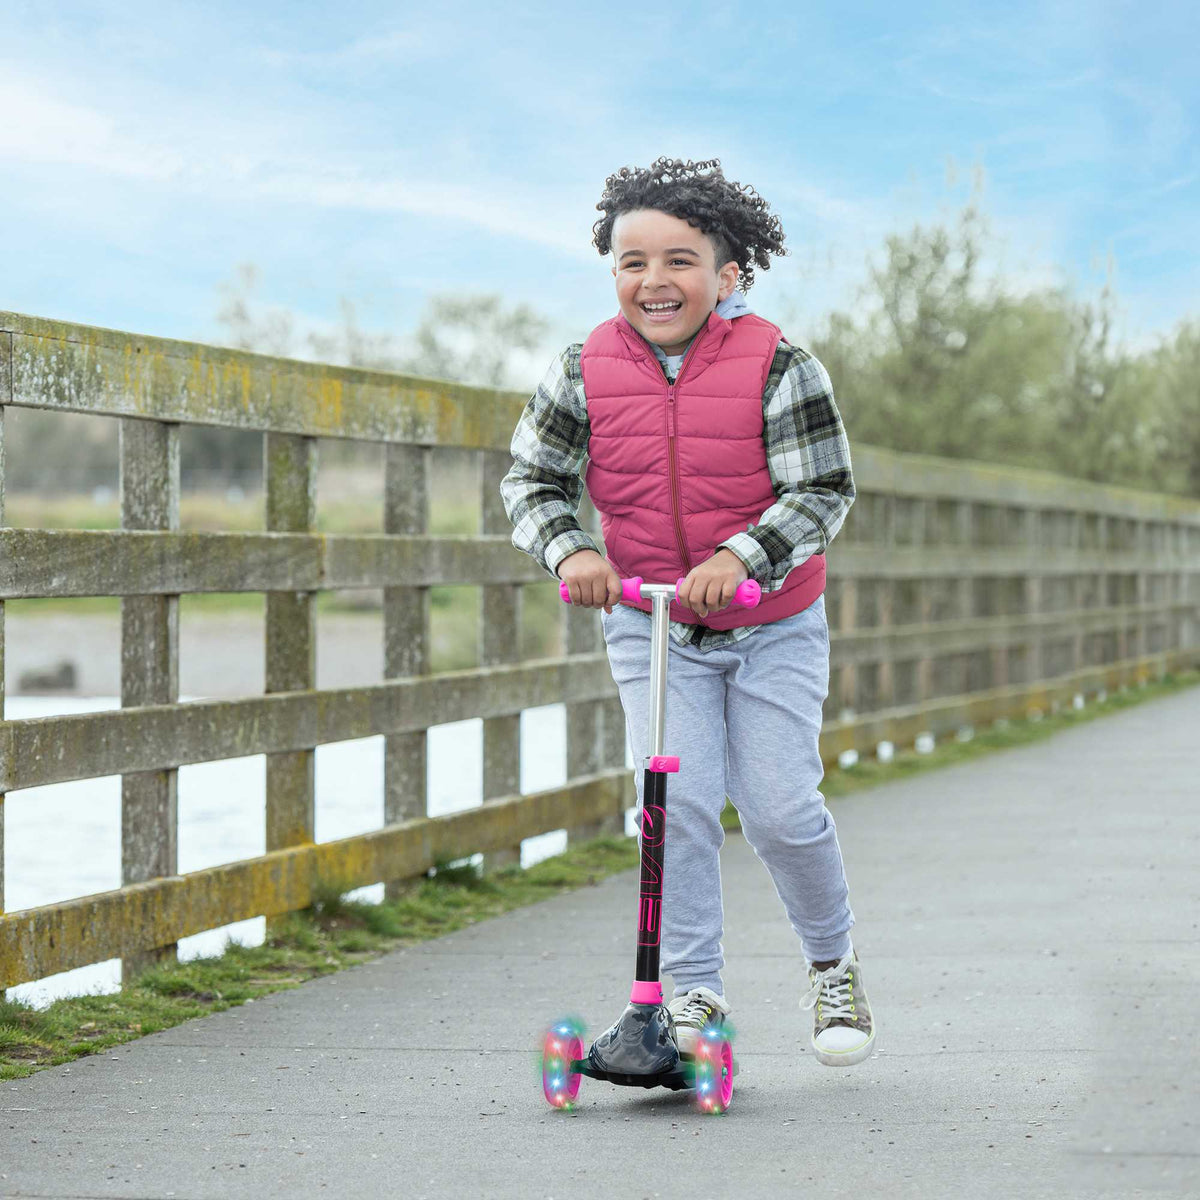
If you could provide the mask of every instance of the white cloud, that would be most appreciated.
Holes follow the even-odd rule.
[[[412,61],[423,56],[433,48],[427,35],[422,30],[396,28],[366,35],[327,50],[309,51],[280,50],[270,46],[260,51],[261,59],[270,65],[283,68],[295,67],[331,71],[362,68],[366,66],[392,64],[403,61]]]
[[[347,212],[408,214],[457,220],[505,237],[533,242],[576,257],[592,257],[587,242],[588,217],[573,221],[547,208],[535,189],[479,178],[466,185],[434,178],[420,168],[403,178],[384,168],[369,176],[344,152],[321,147],[301,157],[277,145],[273,129],[261,128],[259,145],[247,144],[246,130],[215,116],[206,126],[187,125],[166,109],[158,113],[158,126],[127,133],[120,118],[98,108],[58,99],[49,85],[10,77],[0,81],[0,110],[16,117],[0,124],[0,159],[12,164],[50,164],[94,171],[222,199],[279,201]],[[186,153],[177,148],[179,128],[187,128]]]
[[[0,111],[7,115],[0,125],[0,159],[11,162],[68,164],[142,180],[166,180],[178,175],[185,165],[183,157],[166,145],[150,145],[124,135],[116,118],[95,109],[57,99],[48,87],[15,77],[7,72],[0,79]]]
[[[352,169],[301,163],[294,167],[277,167],[248,185],[252,194],[265,198],[300,201],[328,208],[381,213],[405,213],[462,221],[499,234],[541,244],[570,255],[592,258],[583,235],[587,225],[545,210],[535,195],[512,196],[512,187],[506,187],[507,198],[501,199],[486,179],[470,186],[427,180],[410,181],[393,177],[371,179]]]

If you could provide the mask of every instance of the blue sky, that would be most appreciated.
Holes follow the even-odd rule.
[[[290,308],[315,330],[336,322],[339,295],[353,299],[367,328],[402,334],[416,323],[428,294],[499,291],[554,318],[554,341],[579,337],[615,310],[610,273],[589,242],[604,177],[621,164],[645,164],[660,154],[722,158],[728,176],[754,185],[782,217],[792,253],[756,282],[751,303],[801,339],[831,307],[850,305],[866,259],[890,232],[955,212],[970,195],[972,170],[980,167],[998,249],[989,266],[1028,286],[1057,281],[1094,295],[1111,255],[1127,340],[1146,345],[1200,306],[1200,154],[1196,151],[1198,9],[1181,3],[920,4],[809,4],[565,5],[341,3],[31,3],[7,0],[0,46],[1,309],[175,337],[220,340],[218,286],[244,261],[259,267],[263,302]]]

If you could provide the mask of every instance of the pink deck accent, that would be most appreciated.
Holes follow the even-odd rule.
[[[661,1004],[663,1000],[661,982],[634,981],[630,998],[631,1003],[642,1004]]]
[[[677,756],[667,756],[659,755],[650,757],[648,768],[652,773],[678,773],[680,761]]]

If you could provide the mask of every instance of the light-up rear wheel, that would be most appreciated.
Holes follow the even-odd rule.
[[[582,1027],[573,1020],[558,1021],[544,1035],[541,1064],[543,1092],[548,1103],[557,1108],[572,1108],[579,1090],[582,1076],[572,1069],[572,1064],[583,1057]]]
[[[702,1032],[696,1043],[693,1062],[694,1080],[693,1103],[698,1112],[705,1114],[720,1114],[727,1110],[732,1100],[733,1092],[733,1061],[732,1044],[728,1036],[717,1028],[709,1028]]]

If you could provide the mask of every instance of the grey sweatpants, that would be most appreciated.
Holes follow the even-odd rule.
[[[669,641],[664,753],[680,758],[680,773],[668,777],[661,968],[672,976],[676,996],[702,985],[723,996],[723,916],[719,856],[724,837],[719,818],[727,795],[739,811],[745,836],[769,872],[808,961],[838,960],[849,948],[853,918],[835,826],[818,787],[824,773],[817,746],[829,679],[829,641],[823,596],[801,613],[767,624],[732,646],[705,652]],[[627,720],[640,806],[648,735],[650,616],[620,605],[601,617],[610,664]]]

